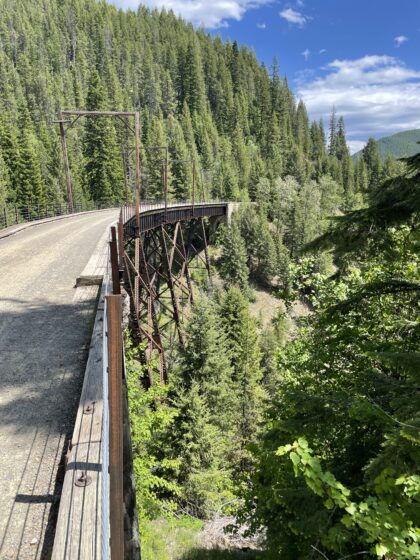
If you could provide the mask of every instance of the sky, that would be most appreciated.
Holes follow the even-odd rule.
[[[213,36],[217,34],[253,48],[259,60],[270,69],[274,56],[278,60],[281,74],[287,76],[289,84],[297,98],[305,102],[311,120],[322,118],[327,126],[332,107],[345,119],[348,143],[352,152],[362,148],[369,136],[378,138],[401,131],[420,127],[420,0],[213,0],[143,0],[142,4],[152,8],[167,7],[197,26],[204,26]],[[137,8],[139,0],[108,0],[122,8]]]

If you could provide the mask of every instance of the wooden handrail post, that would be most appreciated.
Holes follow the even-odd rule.
[[[111,560],[122,560],[124,556],[124,530],[123,491],[123,425],[122,380],[122,329],[121,324],[122,314],[121,295],[108,295],[107,300],[108,344],[108,372],[109,394],[109,465],[110,487],[110,542]]]

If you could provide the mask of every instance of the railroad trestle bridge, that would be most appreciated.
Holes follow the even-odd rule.
[[[108,251],[108,265],[104,275],[87,368],[74,432],[67,457],[67,466],[56,532],[53,559],[140,559],[139,539],[137,535],[130,434],[125,382],[123,339],[123,292],[129,293],[131,330],[142,349],[141,359],[146,365],[152,361],[159,364],[160,382],[167,383],[171,349],[177,343],[184,344],[186,339],[184,313],[194,301],[192,274],[199,260],[201,270],[207,277],[207,285],[211,287],[211,278],[208,246],[220,222],[228,220],[236,204],[224,202],[142,204],[140,211],[134,206],[123,206],[117,224],[111,227]],[[80,278],[78,282],[90,282],[88,278]],[[153,383],[153,375],[149,372],[149,383]]]

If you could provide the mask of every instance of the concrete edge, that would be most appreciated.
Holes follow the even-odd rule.
[[[0,231],[0,240],[9,237],[18,233],[28,228],[33,227],[60,220],[94,213],[110,211],[111,210],[118,210],[119,206],[114,208],[110,208],[98,210],[94,210],[62,215],[23,223],[16,226],[11,226]]]

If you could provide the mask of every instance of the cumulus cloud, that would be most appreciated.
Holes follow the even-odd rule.
[[[280,17],[292,24],[298,25],[299,27],[303,27],[307,22],[311,18],[298,11],[291,8],[286,8],[279,12]]]
[[[407,41],[408,41],[408,37],[404,36],[405,35],[401,35],[396,37],[395,36],[394,41],[395,47],[398,48],[404,43]]]
[[[307,48],[301,53],[305,60],[306,61],[308,61],[311,51]]]
[[[257,23],[257,27],[260,29],[266,29],[266,27],[267,27],[265,23]]]
[[[210,29],[228,26],[228,19],[240,20],[248,10],[272,3],[272,0],[213,0],[211,3],[204,0],[140,0],[109,0],[110,2],[123,9],[136,9],[140,3],[150,8],[154,8],[172,10],[178,15],[197,26],[203,26]]]
[[[355,149],[370,136],[379,137],[412,128],[420,128],[420,71],[409,68],[401,61],[394,57],[373,55],[354,60],[334,60],[322,69],[323,75],[316,78],[300,73],[296,79],[298,97],[303,99],[312,118],[317,119],[322,117],[327,122],[332,106],[336,107],[337,113],[344,116],[350,145]]]

